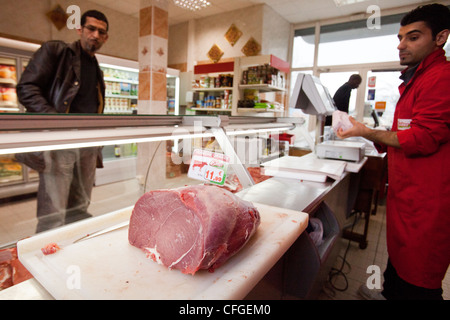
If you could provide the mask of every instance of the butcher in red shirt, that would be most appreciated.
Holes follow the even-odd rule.
[[[341,138],[361,136],[376,143],[380,151],[388,151],[388,180],[389,184],[386,215],[388,263],[384,276],[383,290],[380,297],[388,299],[442,299],[442,282],[450,262],[450,91],[450,63],[446,58],[443,48],[449,36],[450,22],[450,11],[445,5],[433,4],[418,7],[409,13],[402,19],[398,37],[400,42],[398,46],[400,63],[408,67],[402,73],[403,82],[399,88],[401,95],[396,107],[392,129],[385,131],[371,129],[351,118],[354,127],[346,131],[341,130],[336,134]]]

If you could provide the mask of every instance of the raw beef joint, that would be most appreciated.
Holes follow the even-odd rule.
[[[169,190],[158,190],[145,193],[137,202],[131,215],[128,235],[130,244],[143,250],[155,261],[171,269],[178,269],[187,274],[194,274],[200,269],[207,269],[211,272],[240,250],[255,232],[260,222],[260,215],[256,208],[251,203],[242,200],[230,192],[215,186],[198,185]]]

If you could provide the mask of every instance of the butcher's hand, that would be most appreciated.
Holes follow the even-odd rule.
[[[345,131],[341,128],[336,133],[339,138],[342,139],[359,136],[364,137],[367,132],[368,128],[363,124],[359,122],[356,121],[353,117],[349,117],[350,122],[352,123],[353,127]]]
[[[398,132],[377,130],[371,129],[349,116],[350,121],[353,125],[353,127],[345,131],[343,131],[341,127],[335,134],[341,139],[352,137],[362,137],[367,139],[375,143],[382,144],[393,147],[397,148],[401,148],[397,135]]]

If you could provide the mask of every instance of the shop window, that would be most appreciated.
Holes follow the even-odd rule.
[[[320,73],[320,79],[323,85],[327,87],[332,97],[336,92],[343,84],[347,82],[352,74],[357,74],[357,71],[348,71],[344,72]],[[351,92],[349,103],[349,114],[355,116],[356,97],[357,95],[356,89]]]
[[[295,32],[293,44],[293,48],[292,67],[297,68],[312,67],[314,64],[315,35],[315,28],[314,27],[310,28],[297,30]]]
[[[372,63],[392,61],[398,61],[398,40],[397,36],[399,28],[399,23],[401,16],[385,17],[384,20],[389,23],[382,23],[379,29],[369,29],[365,20],[349,22],[338,24],[323,26],[321,27],[320,38],[318,53],[318,66],[328,66],[354,64]],[[398,20],[394,22],[391,21]]]
[[[370,109],[375,109],[379,115],[380,119],[382,125],[392,126],[395,108],[400,96],[398,88],[403,81],[399,78],[402,72],[393,70],[394,71],[369,71],[367,75],[368,82],[366,86],[365,95],[365,104],[370,105]],[[365,117],[371,117],[367,114],[364,114]],[[382,103],[378,107],[377,103]],[[368,84],[372,82],[372,86]]]

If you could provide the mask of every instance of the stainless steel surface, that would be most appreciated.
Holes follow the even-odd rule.
[[[10,114],[6,115],[0,115],[0,131],[11,130],[29,130],[33,131],[38,130],[66,129],[111,128],[147,126],[168,126],[181,125],[184,117],[178,116],[154,115],[133,115],[129,116],[115,115],[80,115],[72,114],[68,115],[54,114]]]
[[[303,124],[304,120],[300,118],[251,117],[206,116],[185,116],[163,115],[104,115],[50,114],[9,114],[5,115],[0,115],[0,131],[13,130],[40,130],[63,129],[104,128],[116,128],[146,126],[169,126],[182,125],[191,126],[197,121],[202,122],[202,126],[225,127],[229,125],[241,125],[252,124],[292,124]]]
[[[333,182],[317,183],[319,182],[300,181],[295,179],[283,178],[271,178],[239,192],[238,195],[243,199],[249,201],[256,202],[288,209],[301,211],[309,213],[309,209],[319,202],[327,192],[331,189],[334,184]]]

